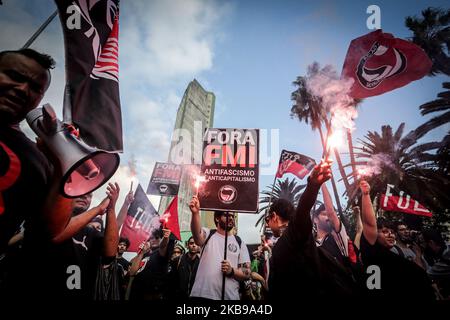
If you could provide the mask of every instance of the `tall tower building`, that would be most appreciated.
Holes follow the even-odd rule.
[[[215,100],[215,95],[211,92],[206,91],[195,78],[189,84],[184,94],[178,110],[176,119],[168,161],[179,164],[183,164],[184,168],[178,195],[178,210],[180,229],[183,240],[187,240],[188,235],[190,235],[190,225],[191,213],[188,206],[191,199],[196,190],[192,178],[192,174],[195,170],[195,165],[201,165],[203,144],[202,137],[205,128],[213,127]],[[215,228],[212,213],[202,212],[202,225],[209,228]],[[174,197],[162,197],[158,212],[162,215]]]

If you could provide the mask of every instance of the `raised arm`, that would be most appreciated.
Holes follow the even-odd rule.
[[[191,229],[192,235],[196,244],[201,247],[202,247],[206,239],[205,240],[205,235],[202,231],[201,225],[200,210],[200,204],[197,196],[193,196],[189,206],[190,209],[192,214],[191,219]]]
[[[171,232],[169,229],[163,229],[163,237],[160,243],[159,250],[159,255],[163,257],[165,257],[167,254],[169,239]]]
[[[312,235],[312,222],[310,216],[310,212],[316,200],[321,185],[326,181],[331,178],[331,160],[326,161],[322,160],[321,163],[315,166],[308,179],[308,184],[299,201],[293,223],[294,227],[293,231],[299,237],[300,241],[305,241]]]
[[[131,265],[129,271],[129,275],[131,276],[135,276],[139,270],[140,264],[145,254],[150,251],[150,245],[148,242],[144,242],[140,244],[138,254],[130,261]]]
[[[90,222],[94,218],[98,215],[103,215],[105,212],[110,202],[109,197],[106,197],[99,205],[87,211],[76,216],[71,218],[67,226],[57,235],[51,240],[55,243],[61,243],[71,238]]]
[[[107,209],[104,239],[103,240],[103,253],[104,257],[115,257],[117,252],[117,248],[119,240],[119,232],[118,227],[115,210],[115,206],[119,195],[120,189],[117,183],[109,183],[107,189],[107,194],[110,201]]]
[[[334,208],[332,199],[328,190],[325,183],[323,183],[321,187],[324,203],[328,218],[335,232],[339,233],[341,226],[341,222],[338,217]]]
[[[362,194],[362,216],[361,214],[363,228],[363,232],[362,232],[364,236],[371,245],[375,244],[377,237],[377,229],[376,218],[371,201],[370,194],[370,185],[366,181],[362,180],[360,183],[360,187]]]
[[[119,230],[122,226],[126,218],[129,206],[134,201],[134,197],[133,192],[131,189],[130,191],[125,198],[125,199],[117,217],[117,222]]]
[[[356,232],[355,237],[353,242],[358,249],[360,248],[360,241],[363,230],[363,224],[362,224],[360,208],[358,206],[354,206],[356,207],[353,207],[353,213],[356,225]]]

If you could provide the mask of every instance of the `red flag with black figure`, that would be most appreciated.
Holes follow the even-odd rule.
[[[134,200],[129,207],[125,221],[122,227],[120,236],[128,238],[130,241],[130,246],[128,251],[137,252],[141,243],[149,239],[153,230],[160,228],[160,218],[155,209],[150,202],[140,184],[139,183],[134,196]]]
[[[163,228],[168,229],[169,229],[174,236],[179,240],[181,240],[180,230],[179,226],[178,217],[178,196],[175,196],[161,217],[161,221],[163,224]]]
[[[355,98],[364,98],[372,96],[379,95],[406,85],[411,82],[420,79],[430,72],[432,63],[424,51],[418,46],[413,43],[402,39],[396,38],[391,34],[385,33],[380,29],[355,39],[350,43],[344,64],[342,74],[342,78],[352,78],[354,82],[349,95]]]
[[[81,138],[89,145],[105,151],[119,152],[123,151],[122,134],[122,124],[119,92],[118,59],[119,46],[118,42],[119,0],[55,0],[57,5],[64,35],[65,48],[66,80],[66,90],[64,100],[64,122],[75,125],[79,129]]]
[[[315,164],[315,160],[311,158],[306,156],[292,151],[282,150],[279,163],[278,169],[276,174],[276,178],[281,178],[285,173],[289,173],[293,174],[299,178],[302,179],[314,168]]]

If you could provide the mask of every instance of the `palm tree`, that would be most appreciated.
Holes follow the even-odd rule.
[[[417,140],[421,138],[425,133],[420,127],[403,136],[405,123],[402,123],[394,133],[390,125],[382,126],[381,133],[369,131],[364,140],[360,140],[362,146],[355,148],[360,151],[356,153],[357,158],[363,159],[356,164],[367,164],[371,161],[377,169],[372,177],[368,178],[371,188],[372,197],[384,193],[387,183],[392,184],[404,191],[436,213],[444,210],[449,207],[450,197],[447,193],[450,182],[448,177],[441,175],[436,169],[436,150],[442,147],[442,142],[432,142],[417,144]],[[356,184],[352,183],[352,189],[356,190]],[[349,197],[355,197],[354,191]]]
[[[322,72],[326,73],[329,69],[329,65],[321,69],[320,66],[317,62],[315,62],[308,67],[307,76],[298,76],[296,80],[292,83],[298,88],[291,94],[291,100],[293,100],[294,104],[291,109],[291,117],[297,117],[300,122],[310,123],[312,130],[318,129],[320,136],[322,145],[325,150],[326,138],[322,129],[323,124],[329,133],[330,127],[330,123],[328,117],[326,108],[322,104],[321,98],[313,95],[308,88],[307,83],[308,78]],[[336,149],[334,151],[340,173],[347,191],[350,187],[347,179],[347,175],[341,161],[339,154]],[[339,213],[344,224],[346,224],[339,198],[335,181],[333,176],[331,180],[333,191]],[[361,102],[361,100],[354,100],[355,105]],[[351,148],[350,153],[351,157],[353,157],[353,148]],[[351,141],[349,141],[349,145],[351,146]],[[351,135],[349,135],[349,139],[351,139]]]
[[[298,185],[295,179],[291,180],[287,178],[283,181],[281,180],[277,180],[275,186],[267,186],[268,190],[261,191],[262,196],[260,197],[259,204],[259,213],[263,212],[254,226],[258,226],[263,220],[266,215],[270,205],[274,200],[281,199],[285,199],[292,203],[295,207],[299,200],[301,195],[301,191],[306,187],[306,184]]]
[[[446,91],[442,92],[437,95],[439,98],[424,104],[419,107],[422,115],[433,113],[446,111],[446,112],[435,117],[428,121],[419,128],[426,133],[429,131],[449,122],[450,122],[450,82],[444,82],[442,85],[444,89],[449,89]]]
[[[448,90],[438,94],[438,99],[429,102],[424,104],[419,107],[422,115],[439,112],[444,112],[426,122],[418,128],[425,133],[450,122],[450,82],[446,82],[442,84],[443,88]],[[450,132],[447,132],[440,144],[441,144],[436,154],[437,158],[435,160],[438,166],[438,169],[441,174],[448,176],[450,173]]]
[[[423,49],[427,53],[433,64],[430,73],[431,76],[441,73],[448,75],[450,75],[450,58],[448,53],[450,52],[450,10],[448,9],[444,10],[430,7],[422,11],[422,17],[414,17],[408,16],[405,20],[405,24],[413,33],[412,41]]]

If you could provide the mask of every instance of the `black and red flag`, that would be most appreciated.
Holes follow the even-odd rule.
[[[315,164],[315,160],[311,158],[306,156],[292,151],[282,150],[276,175],[276,178],[280,178],[286,173],[290,173],[296,176],[300,179],[302,179],[314,168]]]
[[[402,39],[396,38],[391,34],[385,33],[380,29],[353,40],[351,42],[348,49],[342,72],[342,77],[355,79],[349,95],[355,98],[364,98],[381,94],[398,88],[406,85],[411,82],[419,79],[426,75],[431,69],[432,63],[424,51],[418,46],[411,42]]]
[[[161,223],[163,223],[163,228],[165,229],[169,229],[173,235],[178,239],[176,240],[181,240],[180,227],[179,228],[178,213],[178,196],[175,196],[161,217]]]
[[[139,245],[150,238],[151,232],[156,229],[160,228],[161,224],[159,215],[149,200],[140,184],[139,183],[134,196],[134,200],[129,207],[126,219],[122,227],[120,236],[128,238],[130,241],[130,246],[128,251],[135,252],[139,251]]]
[[[57,5],[64,35],[65,49],[66,79],[66,90],[64,100],[64,122],[75,125],[79,129],[81,138],[89,145],[102,150],[119,152],[123,151],[122,134],[122,124],[119,91],[118,60],[119,0],[55,0]]]

